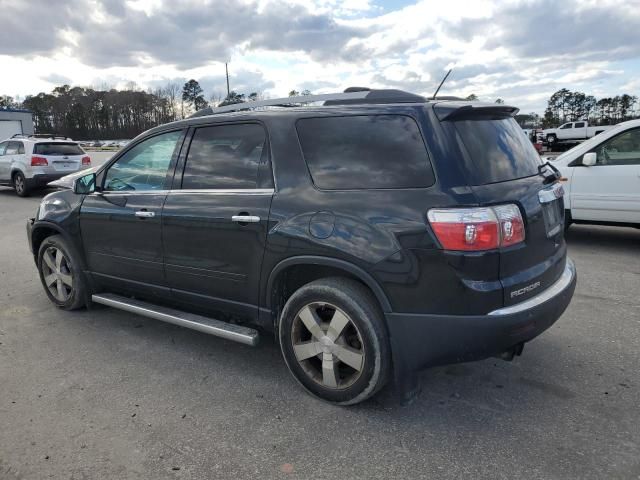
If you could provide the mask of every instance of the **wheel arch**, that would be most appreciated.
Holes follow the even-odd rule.
[[[273,287],[278,287],[286,277],[286,273],[301,267],[314,268],[321,267],[323,270],[333,272],[333,276],[338,274],[358,280],[370,289],[377,300],[383,312],[387,313],[392,311],[391,305],[385,293],[377,281],[368,273],[363,269],[352,263],[344,260],[329,257],[315,256],[296,256],[284,259],[274,266],[269,275],[266,286],[265,297],[265,305],[268,310],[274,311],[274,306],[277,310],[278,304],[278,297],[279,289]],[[330,275],[320,275],[317,277],[319,278]]]
[[[54,235],[61,235],[71,246],[76,247],[76,244],[68,233],[58,225],[54,223],[44,221],[40,221],[35,223],[31,231],[31,247],[34,258],[36,258],[42,242],[47,238]],[[79,259],[83,270],[86,270],[86,265],[85,260],[82,255],[79,255]]]

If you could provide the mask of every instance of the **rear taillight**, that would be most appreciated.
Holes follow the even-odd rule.
[[[32,156],[31,161],[31,166],[48,166],[48,162],[46,158],[37,156]]]
[[[443,248],[447,250],[470,251],[478,251],[487,250],[514,245],[525,240],[524,223],[518,207],[513,204],[507,204],[491,207],[440,209],[433,209],[428,212],[428,220]]]
[[[91,165],[91,160],[89,156],[84,156],[82,159],[82,165],[86,166]]]

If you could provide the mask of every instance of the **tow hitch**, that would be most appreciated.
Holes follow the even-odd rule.
[[[519,356],[522,354],[524,346],[524,341],[507,350],[498,355],[497,358],[507,361],[512,361],[515,355]]]

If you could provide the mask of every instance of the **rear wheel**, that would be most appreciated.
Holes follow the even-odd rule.
[[[391,365],[391,356],[386,331],[376,299],[364,286],[352,280],[340,278],[329,278],[312,282],[300,288],[288,300],[283,310],[279,327],[280,344],[286,364],[299,383],[312,394],[324,400],[341,405],[357,404],[375,394],[386,383]]]
[[[26,180],[24,176],[21,172],[16,172],[13,176],[13,185],[17,195],[21,197],[25,197],[29,195],[29,189]]]
[[[79,265],[79,261],[74,251],[60,235],[55,235],[45,239],[39,248],[37,264],[41,281],[48,297],[56,306],[68,310],[74,310],[85,306],[86,300],[86,283]]]

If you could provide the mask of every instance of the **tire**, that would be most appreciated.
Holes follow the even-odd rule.
[[[29,196],[30,190],[24,175],[19,171],[14,174],[12,178],[13,182],[13,186],[18,196],[25,197]]]
[[[58,307],[67,310],[74,310],[84,307],[86,303],[87,284],[80,266],[79,258],[75,251],[61,235],[53,235],[45,239],[40,246],[37,258],[37,265],[41,281],[45,291],[51,302]]]
[[[572,223],[571,211],[569,209],[565,209],[564,226],[564,232],[566,233],[569,229]]]
[[[339,405],[352,405],[364,401],[380,390],[388,380],[391,369],[391,352],[382,313],[376,299],[368,289],[358,282],[348,279],[336,277],[313,281],[297,290],[287,301],[279,321],[279,337],[281,349],[285,362],[296,380],[311,394],[323,400]]]
[[[557,139],[556,135],[552,134],[553,135],[548,135],[546,138],[547,143],[550,145],[552,145],[556,143]]]

